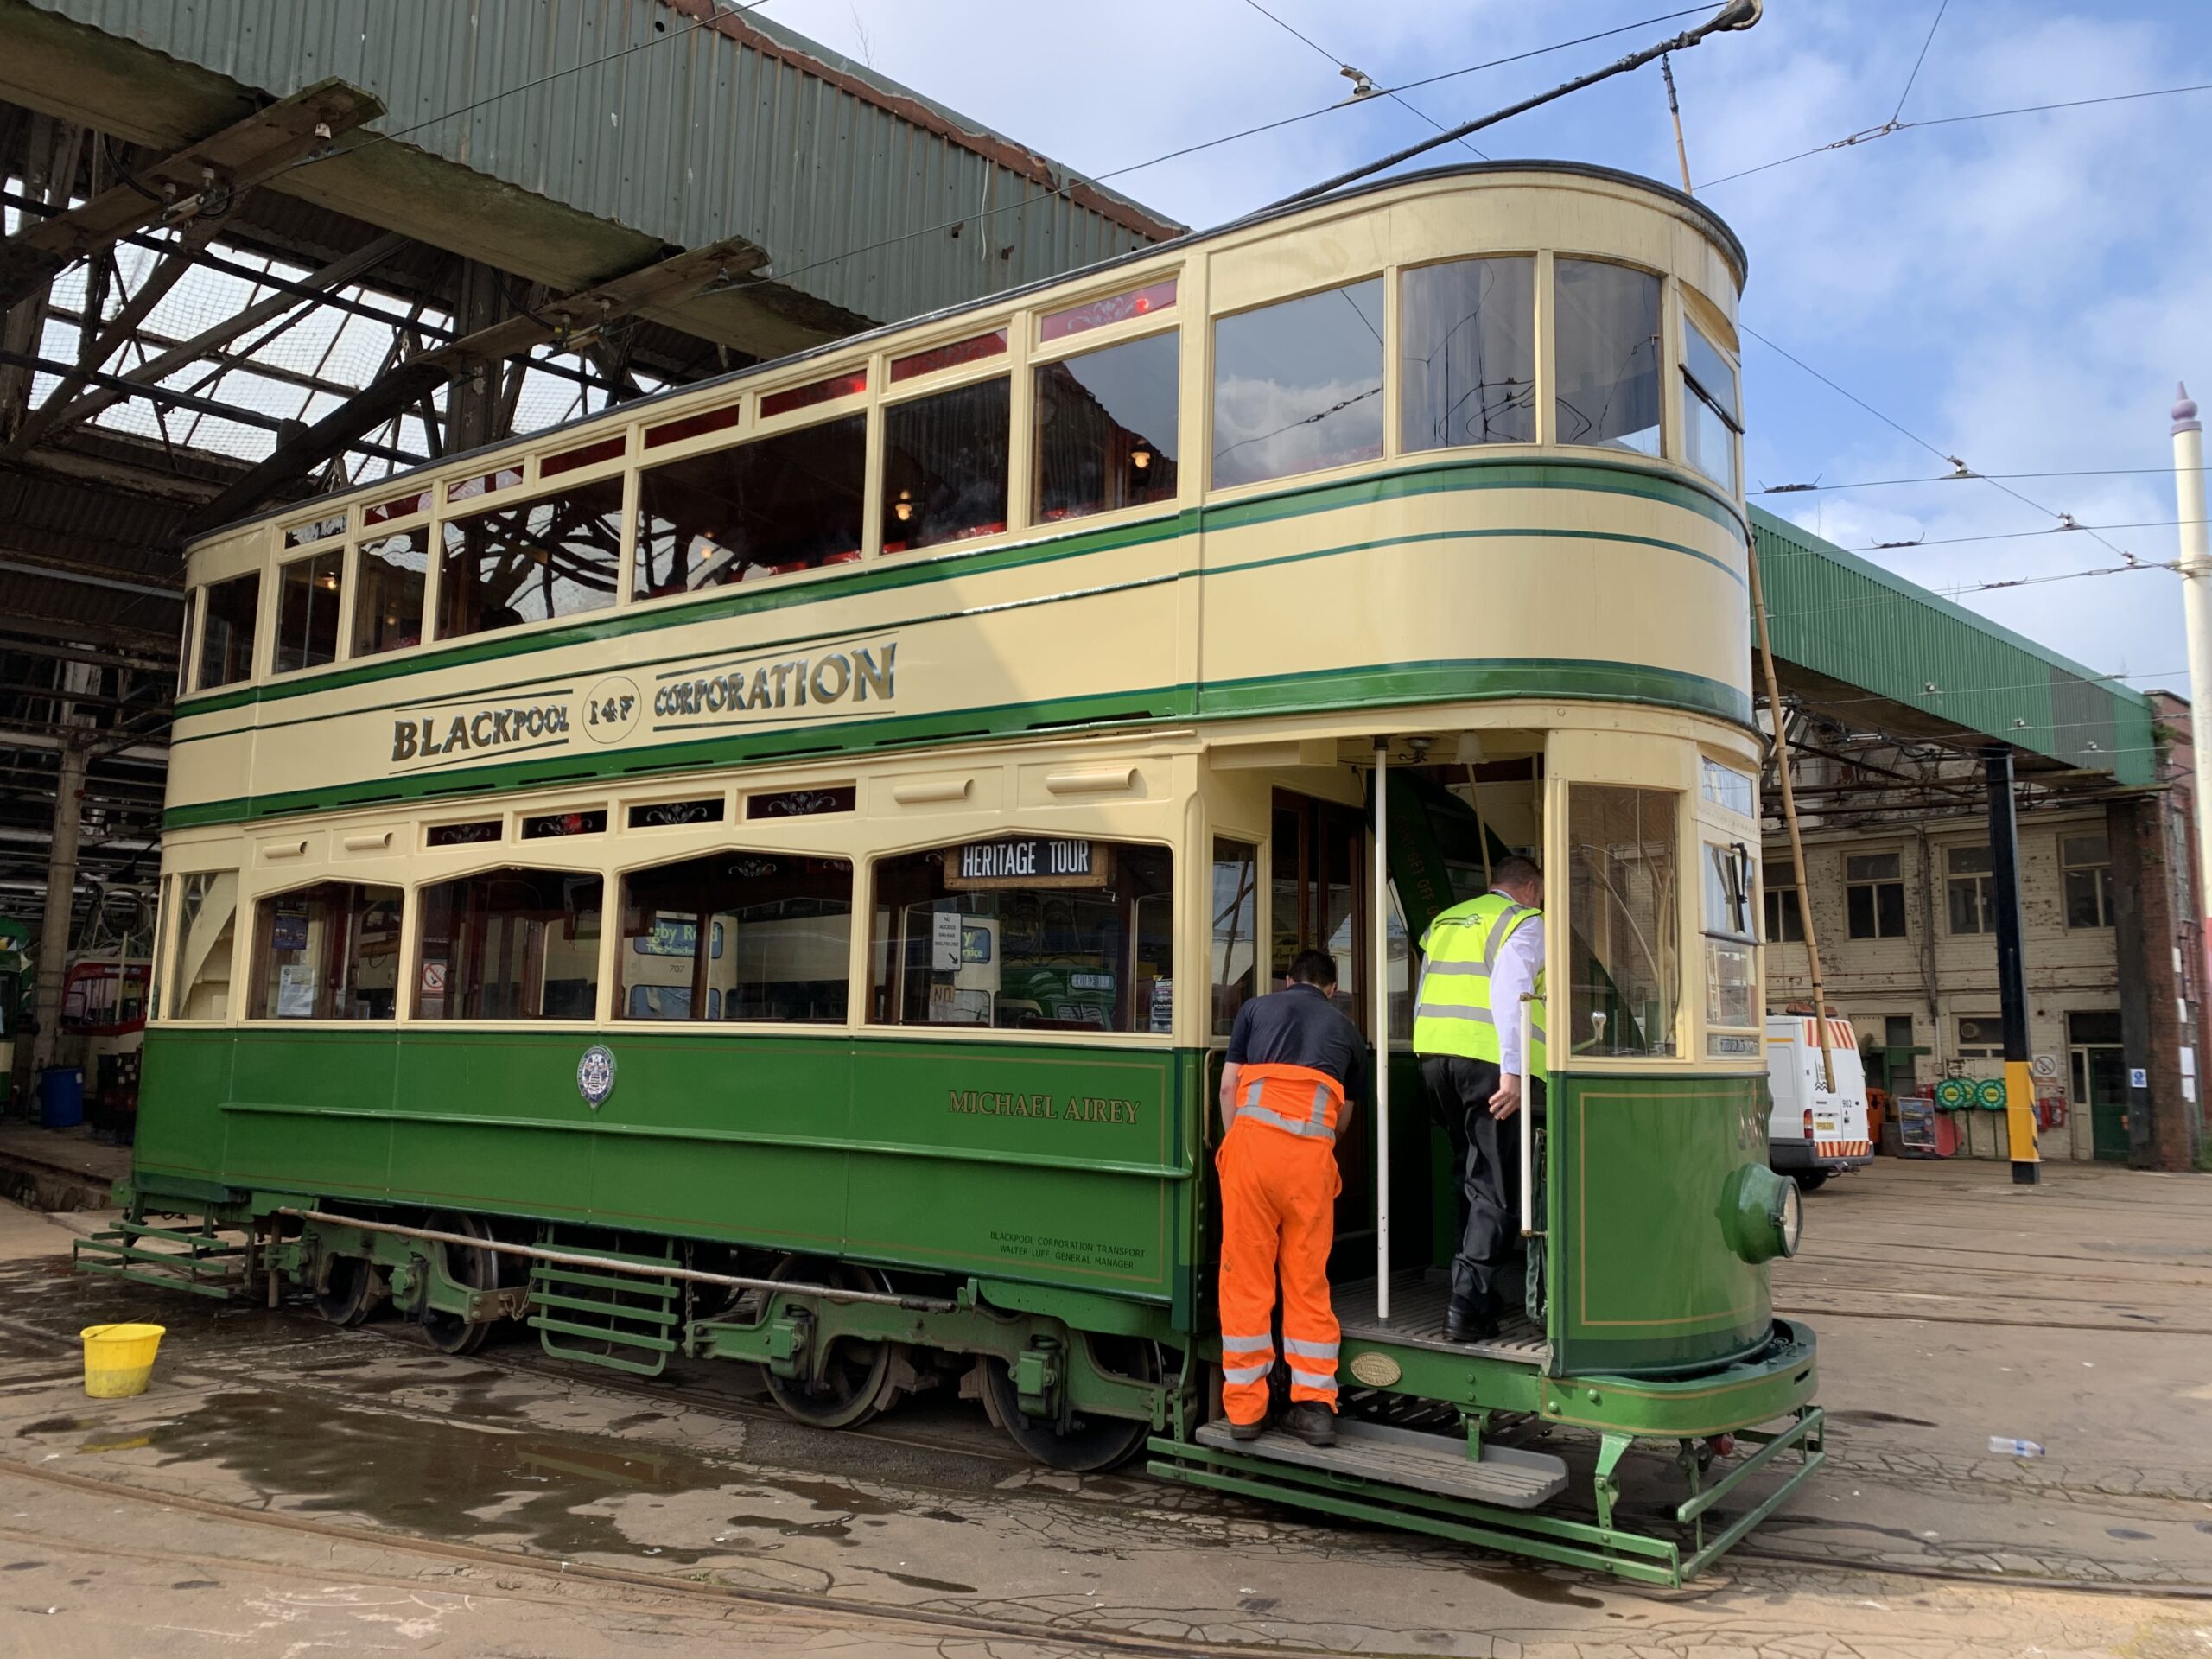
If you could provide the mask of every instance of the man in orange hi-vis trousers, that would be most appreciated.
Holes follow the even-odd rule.
[[[1268,1427],[1270,1374],[1277,1354],[1273,1332],[1278,1281],[1282,1300],[1282,1355],[1289,1372],[1291,1408],[1282,1427],[1317,1446],[1334,1442],[1339,1327],[1332,1310],[1326,1273],[1339,1180],[1334,1147],[1369,1079],[1367,1050],[1357,1029],[1332,1001],[1337,971],[1329,954],[1309,949],[1291,962],[1286,989],[1248,1001],[1236,1012],[1219,1096],[1225,1132],[1217,1159],[1223,1211],[1223,1240],[1219,1288],[1224,1407],[1236,1440],[1255,1440]]]

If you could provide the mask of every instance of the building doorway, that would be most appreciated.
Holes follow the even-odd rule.
[[[2073,1012],[2067,1016],[2070,1069],[2070,1096],[2074,1110],[2089,1112],[2093,1154],[2098,1161],[2126,1162],[2129,1154],[2129,1140],[2126,1115],[2129,1095],[2119,1012]]]

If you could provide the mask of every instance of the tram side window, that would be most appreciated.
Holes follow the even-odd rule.
[[[842,1023],[848,1014],[853,869],[849,860],[734,850],[634,872],[624,879],[617,1017],[635,1020]]]
[[[446,521],[439,594],[439,638],[449,639],[605,608],[615,603],[621,531],[622,482],[618,477],[579,486],[571,491]]]
[[[350,652],[355,658],[417,645],[423,638],[424,594],[429,562],[429,531],[425,527],[364,541],[359,546],[355,573],[356,592]]]
[[[1736,440],[1742,429],[1736,368],[1693,320],[1684,316],[1684,424],[1685,459],[1692,466],[1732,494],[1737,487]]]
[[[278,636],[276,647],[274,671],[282,673],[317,666],[336,659],[339,613],[344,560],[343,548],[334,549],[289,562],[280,567]]]
[[[1535,436],[1535,259],[1523,256],[1473,258],[1416,268],[1403,272],[1401,291],[1401,445],[1408,451],[1498,442],[1534,442]]]
[[[907,1026],[963,1026],[1058,1032],[1168,1033],[1172,1027],[1173,976],[1172,856],[1165,849],[1134,843],[1017,836],[957,844],[880,861],[875,864],[871,1020]]]
[[[259,571],[254,571],[210,584],[204,589],[203,620],[196,689],[202,690],[245,680],[252,673],[258,606]]]
[[[1562,444],[1601,446],[1657,456],[1661,445],[1661,283],[1657,276],[1609,263],[1560,257],[1554,261],[1555,440]]]
[[[396,1016],[403,892],[391,886],[330,881],[263,899],[257,903],[249,1019],[388,1020]]]
[[[1758,1007],[1752,895],[1758,890],[1756,862],[1747,843],[1704,843],[1702,930],[1705,936],[1707,996],[1708,1053],[1715,1057],[1754,1058],[1764,1052]]]
[[[599,875],[507,868],[429,886],[421,893],[422,920],[416,976],[416,1017],[426,1020],[590,1019],[595,1016],[603,881]]]
[[[640,598],[660,596],[855,561],[861,556],[867,416],[856,414],[737,446],[649,468],[641,474],[635,594]]]
[[[1034,452],[1036,518],[1048,523],[1173,499],[1178,481],[1179,334],[1171,331],[1064,359],[1035,370]]]
[[[1676,1016],[1681,997],[1676,826],[1681,798],[1672,791],[1577,783],[1570,789],[1568,914],[1570,922],[1568,1027],[1574,1053],[1599,1057],[1669,1057],[1676,1052]]]
[[[1237,1008],[1258,993],[1258,849],[1251,844],[1217,837],[1213,842],[1211,907],[1211,1034],[1219,1038],[1230,1035]]]
[[[1007,529],[1011,382],[1001,377],[890,406],[885,410],[882,550],[893,553],[996,534]]]
[[[164,982],[176,988],[169,1017],[181,1020],[221,1020],[228,1015],[239,877],[235,870],[184,874],[176,887],[178,918],[173,969]]]
[[[1383,285],[1378,277],[1222,318],[1215,325],[1212,486],[1223,488],[1376,459],[1382,453]]]

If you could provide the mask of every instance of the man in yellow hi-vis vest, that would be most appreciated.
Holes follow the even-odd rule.
[[[1544,1063],[1543,1012],[1540,1000],[1533,1009],[1532,1054],[1521,1052],[1521,1004],[1525,995],[1541,996],[1544,963],[1543,880],[1535,861],[1516,855],[1496,864],[1489,893],[1441,912],[1422,937],[1423,965],[1416,998],[1414,1039],[1433,1111],[1463,1154],[1462,1191],[1467,1211],[1459,1249],[1454,1257],[1444,1336],[1453,1342],[1483,1340],[1497,1335],[1499,1310],[1493,1286],[1519,1235],[1518,1126],[1510,1122],[1523,1108],[1541,1109]]]

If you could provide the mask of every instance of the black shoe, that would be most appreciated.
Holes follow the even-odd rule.
[[[1287,1432],[1309,1445],[1319,1447],[1332,1446],[1337,1439],[1335,1414],[1328,1407],[1308,1402],[1294,1405],[1287,1414],[1282,1425]]]
[[[1230,1431],[1232,1440],[1241,1442],[1245,1442],[1258,1440],[1268,1428],[1268,1418],[1264,1417],[1251,1423],[1230,1422]]]
[[[1495,1313],[1486,1306],[1480,1310],[1447,1307],[1443,1329],[1444,1340],[1455,1344],[1469,1344],[1495,1339],[1500,1334],[1500,1325]]]

